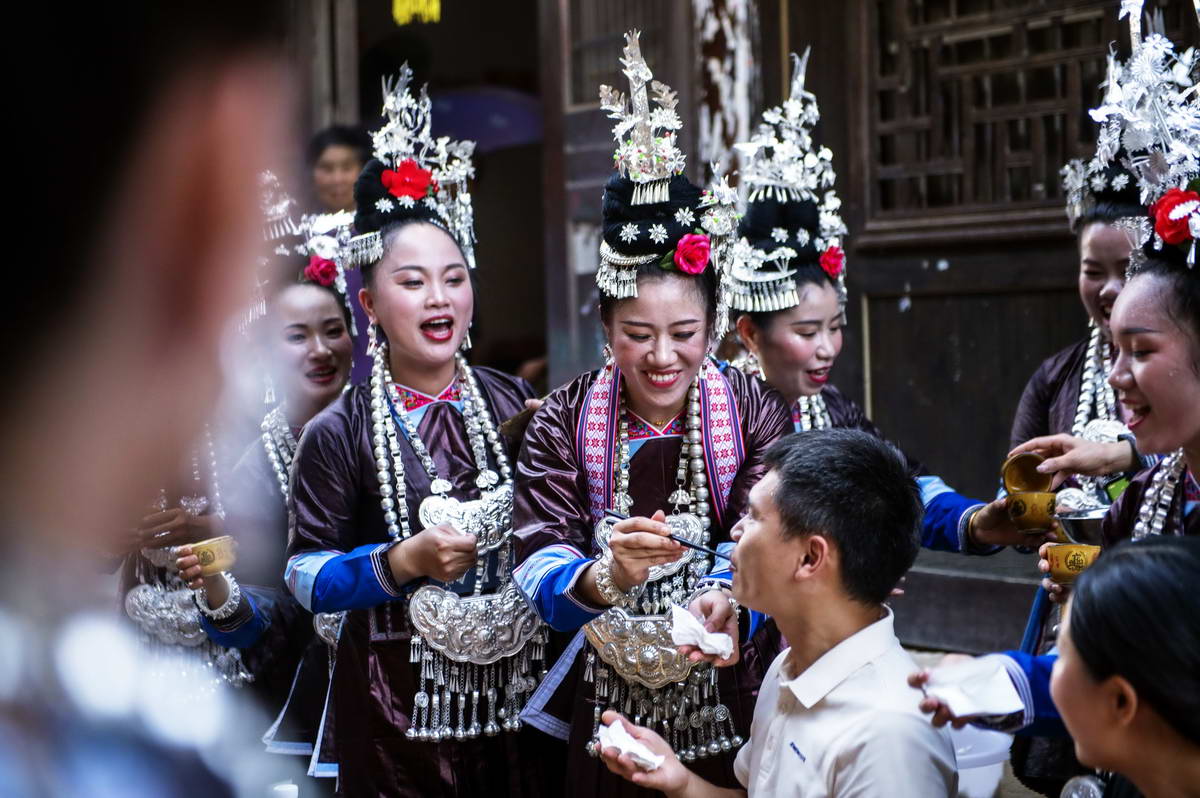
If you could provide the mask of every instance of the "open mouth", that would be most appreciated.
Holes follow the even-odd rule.
[[[812,381],[816,383],[825,383],[829,380],[830,367],[824,367],[819,369],[807,370],[805,372]]]
[[[1138,404],[1125,400],[1121,400],[1128,414],[1127,425],[1131,431],[1141,424],[1147,418],[1151,411],[1150,405]]]
[[[420,325],[420,329],[423,335],[432,341],[442,342],[450,340],[453,335],[454,325],[453,318],[448,316],[441,316],[427,320]]]
[[[337,375],[338,371],[335,366],[326,366],[311,370],[306,373],[306,377],[311,381],[321,385],[327,385],[333,382]]]
[[[681,371],[676,370],[674,371],[643,371],[652,387],[660,389],[665,389],[671,387],[678,381]]]

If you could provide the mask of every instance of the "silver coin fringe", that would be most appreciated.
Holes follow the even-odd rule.
[[[410,640],[410,662],[420,668],[420,688],[414,697],[411,725],[406,734],[407,739],[428,742],[474,739],[481,735],[496,736],[500,731],[515,732],[522,728],[519,716],[533,691],[545,676],[545,649],[548,638],[544,625],[518,654],[487,665],[453,661],[425,644],[418,634]]]
[[[382,236],[376,231],[351,238],[346,245],[345,266],[353,268],[371,264],[382,259],[384,253]]]
[[[586,655],[584,679],[594,684],[594,713],[592,738],[587,751],[595,757],[599,752],[598,731],[604,709],[613,709],[621,712],[635,724],[652,728],[667,740],[682,761],[692,761],[728,752],[741,746],[743,741],[734,728],[729,708],[720,702],[716,670],[706,663],[694,668],[686,681],[655,689],[627,682],[589,650]]]
[[[786,279],[766,281],[755,283],[736,283],[731,293],[730,305],[735,310],[745,312],[769,312],[783,310],[799,304],[799,296],[790,274]]]
[[[644,183],[636,183],[634,189],[631,201],[632,206],[663,203],[668,202],[670,198],[669,189],[670,179],[659,179]]]
[[[621,267],[602,259],[596,274],[596,283],[600,290],[607,295],[617,299],[623,299],[637,296],[637,273],[635,268]]]

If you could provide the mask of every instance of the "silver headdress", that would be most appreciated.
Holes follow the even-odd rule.
[[[600,88],[601,105],[616,122],[612,131],[617,144],[614,159],[617,172],[609,180],[604,193],[604,233],[600,246],[600,262],[595,282],[605,295],[619,299],[637,296],[637,267],[652,263],[687,274],[701,274],[706,267],[718,270],[718,334],[722,334],[728,307],[728,262],[737,222],[736,193],[720,175],[703,192],[682,174],[686,158],[676,145],[676,131],[683,125],[676,109],[676,94],[668,86],[652,80],[653,76],[640,51],[638,31],[625,33],[626,44],[621,61],[630,84],[630,99],[606,85]],[[657,108],[650,112],[649,84]],[[707,253],[707,259],[700,259],[699,252]]]
[[[676,131],[683,126],[676,109],[676,93],[663,83],[652,80],[653,76],[640,51],[640,31],[625,33],[626,44],[621,62],[630,85],[630,107],[622,93],[605,84],[600,87],[601,108],[609,112],[609,117],[618,121],[612,131],[618,144],[614,157],[616,169],[635,183],[631,205],[663,203],[669,201],[669,184],[672,177],[681,174],[685,166],[685,157],[676,144]],[[651,86],[657,108],[651,113],[646,86]]]
[[[389,222],[417,218],[426,220],[444,228],[457,242],[470,268],[475,267],[473,210],[467,182],[475,175],[471,160],[475,144],[471,141],[452,141],[447,137],[433,138],[431,134],[431,102],[424,86],[416,96],[410,89],[413,73],[406,63],[394,79],[383,78],[383,110],[388,122],[373,134],[373,157],[355,183],[355,236],[349,243],[347,266],[354,267],[376,262],[384,255],[380,230]]]
[[[1132,55],[1125,65],[1110,54],[1105,96],[1101,105],[1088,113],[1102,125],[1095,160],[1099,169],[1118,161],[1136,180],[1142,204],[1151,207],[1151,216],[1155,215],[1154,207],[1173,190],[1192,195],[1187,189],[1200,177],[1200,106],[1197,102],[1196,52],[1191,49],[1177,55],[1173,44],[1157,31],[1140,39],[1141,0],[1123,0],[1121,16],[1130,15]],[[1186,240],[1164,240],[1161,229],[1147,215],[1129,224],[1135,236],[1132,268],[1143,245],[1153,240],[1155,247],[1186,245],[1190,264],[1195,262],[1195,239],[1200,236],[1200,202],[1188,200],[1180,203],[1171,202],[1170,220],[1176,222],[1187,217]],[[1168,239],[1178,238],[1168,232]]]
[[[266,290],[273,280],[286,276],[288,280],[310,281],[335,288],[353,317],[353,310],[348,296],[344,270],[345,255],[354,215],[343,210],[335,213],[303,215],[297,220],[294,213],[297,202],[286,192],[273,172],[265,171],[259,175],[260,205],[264,219],[264,237],[268,250],[259,260],[252,301],[237,324],[242,333],[266,313]],[[330,262],[332,268],[325,266],[324,261]]]
[[[763,122],[751,140],[735,145],[746,162],[740,177],[748,188],[746,212],[732,256],[733,309],[746,312],[777,311],[793,306],[799,301],[792,278],[798,263],[817,262],[836,280],[840,295],[845,298],[843,237],[848,231],[839,213],[841,202],[833,188],[836,176],[832,166],[832,153],[826,146],[815,147],[811,130],[820,117],[816,96],[805,88],[806,70],[811,48],[807,48],[802,57],[792,53],[794,69],[789,96],[783,104],[763,112]]]

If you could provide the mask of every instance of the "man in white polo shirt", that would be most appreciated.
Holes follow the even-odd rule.
[[[916,558],[922,508],[917,485],[892,447],[864,432],[834,429],[799,433],[779,441],[765,455],[770,471],[750,492],[749,511],[734,529],[733,596],[750,609],[773,616],[790,647],[773,662],[760,689],[749,740],[738,754],[734,771],[745,790],[720,789],[688,771],[658,734],[621,720],[635,737],[666,760],[659,768],[647,772],[612,747],[602,753],[609,768],[640,786],[665,792],[671,798],[722,796],[833,798],[884,796],[891,798],[933,798],[956,794],[957,774],[954,749],[946,730],[933,728],[916,707],[922,695],[906,682],[915,665],[894,635],[892,612],[883,603]],[[603,718],[607,724],[621,717],[610,710]]]

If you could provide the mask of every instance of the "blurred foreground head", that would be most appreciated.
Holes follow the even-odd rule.
[[[89,547],[133,516],[199,430],[220,389],[219,339],[234,311],[247,299],[255,255],[262,241],[256,176],[278,152],[291,107],[281,48],[285,3],[212,1],[201,3],[132,2],[82,5],[67,12],[48,4],[34,4],[19,37],[30,52],[8,54],[17,60],[20,128],[39,156],[18,165],[32,172],[8,187],[31,217],[14,226],[30,250],[8,269],[3,313],[9,333],[1,337],[9,382],[0,399],[0,547],[19,537],[36,537],[39,544],[71,539]]]

